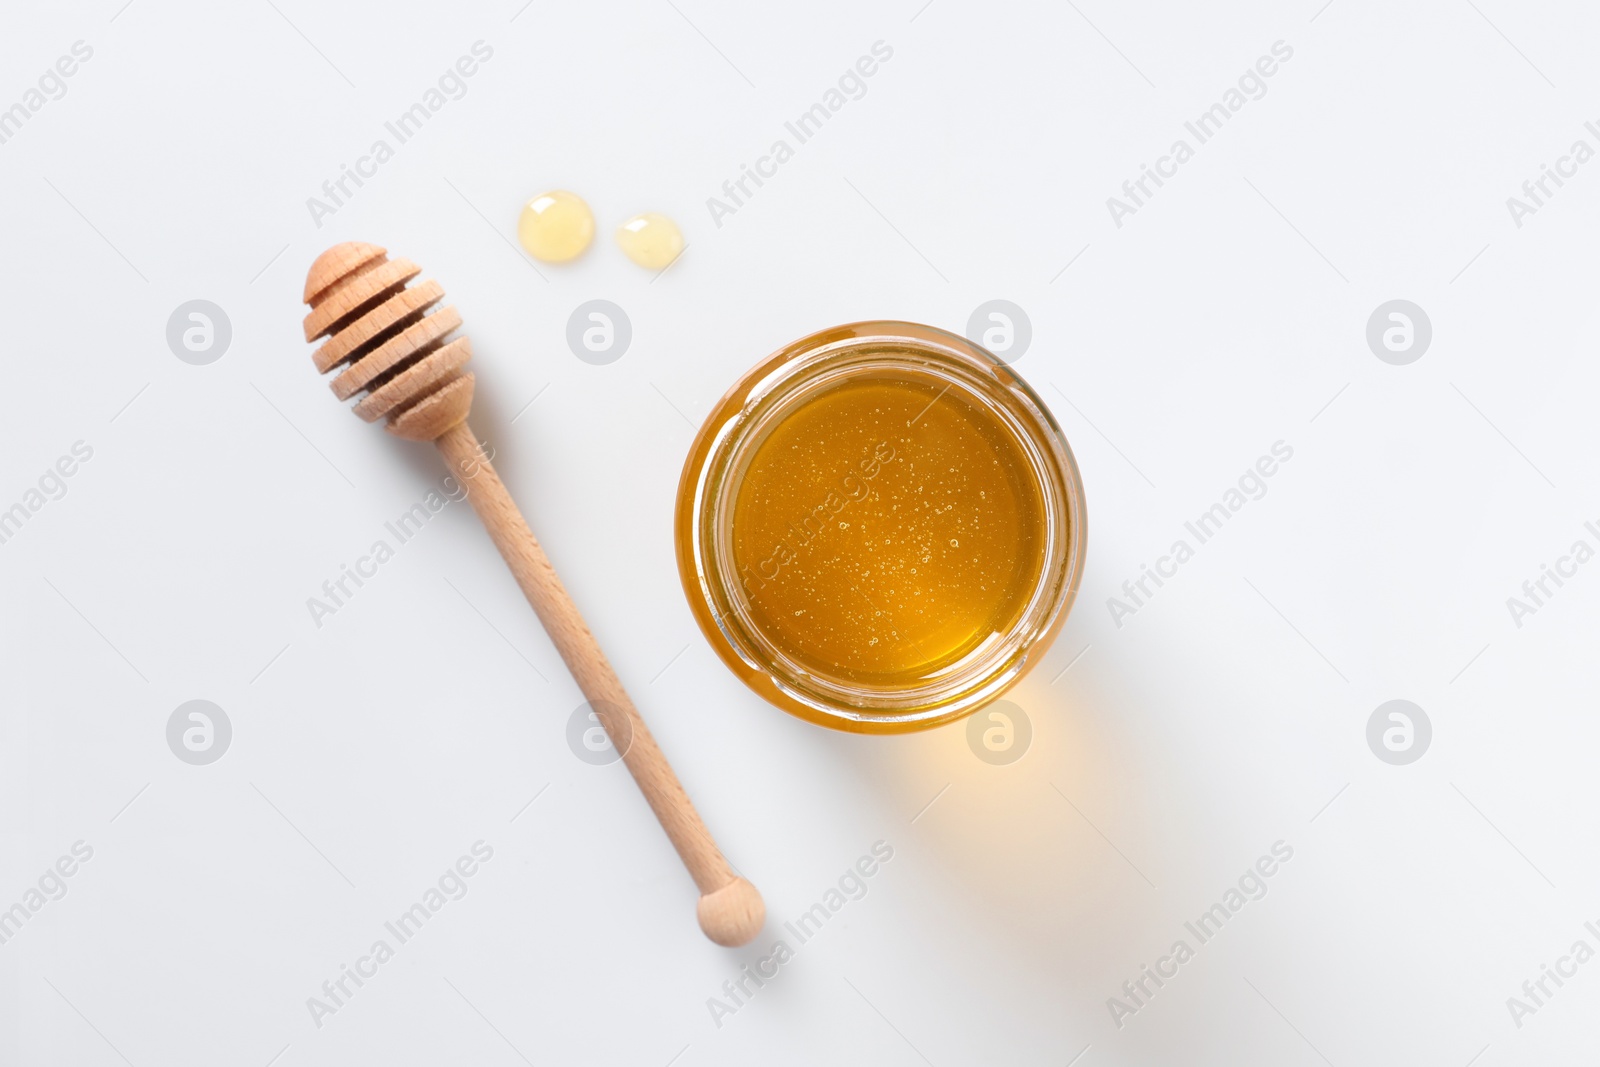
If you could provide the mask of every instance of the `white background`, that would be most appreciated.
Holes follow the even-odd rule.
[[[0,953],[0,1062],[27,1064],[937,1064],[1554,1064],[1592,1062],[1600,1045],[1600,962],[1588,964],[1518,1029],[1505,1002],[1600,920],[1594,660],[1600,565],[1591,564],[1517,628],[1505,602],[1599,519],[1592,315],[1600,164],[1590,164],[1518,229],[1505,202],[1600,118],[1596,17],[1578,6],[1503,2],[1230,4],[816,3],[779,9],[721,2],[374,4],[98,2],[7,7],[0,42],[0,107],[12,104],[78,39],[94,56],[0,151],[6,333],[0,507],[10,507],[79,439],[95,455],[0,551],[0,907],[9,907],[80,838],[95,855]],[[959,726],[896,739],[830,734],[760,703],[725,670],[697,631],[679,589],[670,536],[676,480],[695,426],[739,373],[791,338],[846,320],[899,317],[956,329],[992,297],[1026,308],[1034,339],[1017,366],[1055,408],[1085,473],[1091,548],[1079,602],[1046,660],[1011,696],[1033,723],[1032,747],[1010,767],[980,762]],[[452,504],[318,630],[305,603],[442,476],[435,453],[363,425],[329,397],[300,336],[303,271],[321,249],[346,238],[379,242],[442,281],[474,342],[477,430],[729,858],[764,890],[772,924],[747,950],[717,949],[694,926],[694,888],[620,765],[586,766],[564,741],[579,695],[473,515]],[[495,853],[456,900],[319,1029],[305,1004],[479,838]],[[1138,614],[1116,627],[1105,603],[1279,439],[1295,456]],[[1104,203],[1281,39],[1294,57],[1143,209],[1116,228]],[[1138,1014],[1115,1026],[1106,1003],[1279,839],[1294,857]],[[706,1003],[880,839],[895,858],[739,1012],[716,1026]],[[320,229],[305,205],[480,38],[494,58]],[[894,58],[720,229],[705,204],[880,39]],[[524,199],[563,186],[590,200],[601,236],[578,264],[535,269],[510,241]],[[172,709],[195,697],[216,701],[233,722],[232,748],[209,767],[180,763],[164,740]],[[566,348],[566,316],[593,297],[625,307],[635,338],[619,362],[591,367]],[[691,245],[656,281],[610,244],[614,225],[640,209],[672,214]],[[1394,297],[1425,308],[1435,337],[1419,362],[1391,367],[1367,349],[1367,317]],[[234,338],[218,363],[191,367],[167,349],[168,314],[195,297],[225,308]],[[1433,721],[1432,748],[1409,767],[1381,763],[1364,738],[1375,707],[1412,699]]]

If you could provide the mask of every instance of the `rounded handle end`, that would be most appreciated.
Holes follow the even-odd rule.
[[[725,947],[737,947],[748,943],[761,931],[765,921],[765,907],[762,897],[754,885],[742,878],[736,878],[725,886],[701,897],[697,909],[699,923],[703,931],[714,942]]]

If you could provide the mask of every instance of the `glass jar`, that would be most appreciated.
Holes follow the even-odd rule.
[[[963,337],[912,322],[878,321],[833,327],[788,344],[742,377],[707,418],[692,446],[678,490],[675,529],[680,576],[696,619],[719,656],[749,687],[780,708],[816,724],[857,732],[892,733],[927,728],[963,717],[1002,694],[1041,658],[1062,622],[1081,581],[1086,546],[1083,490],[1075,460],[1059,427],[1039,397],[1008,365]]]

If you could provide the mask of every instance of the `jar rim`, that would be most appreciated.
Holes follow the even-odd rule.
[[[1066,438],[1040,397],[1006,363],[964,337],[917,323],[878,319],[828,328],[789,343],[742,375],[704,421],[690,450],[679,485],[674,525],[680,578],[698,624],[722,660],[748,686],[781,709],[818,724],[856,732],[899,732],[930,727],[968,715],[1013,686],[1041,657],[1062,624],[1081,581],[1086,546],[1082,481]],[[915,686],[877,687],[821,675],[793,657],[752,622],[741,582],[731,563],[731,510],[750,455],[771,428],[841,376],[884,367],[909,370],[961,387],[1008,430],[1026,456],[1045,505],[1044,553],[1027,603],[1006,634],[984,644],[938,679]]]

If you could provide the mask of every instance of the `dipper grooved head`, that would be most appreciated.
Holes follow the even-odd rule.
[[[434,440],[465,420],[472,401],[474,376],[464,370],[471,353],[467,337],[450,338],[462,321],[454,307],[434,308],[444,295],[441,285],[431,280],[407,287],[421,270],[407,259],[389,260],[383,247],[360,242],[349,242],[329,248],[310,266],[303,295],[311,310],[303,320],[306,341],[328,337],[312,356],[319,372],[339,371],[330,384],[336,396],[344,400],[362,394],[353,411],[366,422],[386,417],[388,431],[411,440]]]

